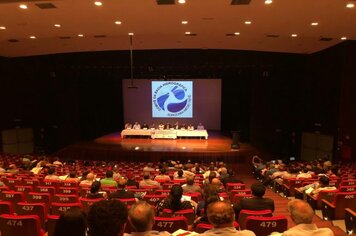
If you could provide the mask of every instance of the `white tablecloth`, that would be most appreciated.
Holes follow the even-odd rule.
[[[121,133],[121,137],[123,138],[129,136],[149,136],[154,139],[156,138],[160,138],[175,139],[179,137],[203,137],[208,140],[208,134],[207,130],[162,130],[156,129],[158,130],[144,129],[123,129]]]

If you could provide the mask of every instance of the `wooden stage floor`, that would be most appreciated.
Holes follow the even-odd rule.
[[[240,143],[240,149],[231,149],[232,138],[224,136],[217,132],[209,132],[209,139],[195,139],[189,138],[169,140],[165,139],[135,138],[121,138],[120,133],[114,133],[103,136],[96,139],[91,142],[83,142],[68,146],[58,152],[57,155],[63,158],[97,160],[111,160],[134,161],[158,161],[164,159],[188,160],[197,161],[216,161],[220,160],[228,162],[235,162],[244,163],[246,158],[251,157],[256,151],[252,146],[246,143]]]

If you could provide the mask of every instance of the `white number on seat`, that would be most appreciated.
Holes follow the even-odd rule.
[[[275,221],[263,221],[265,222],[261,222],[260,226],[266,228],[271,228],[269,227],[273,228],[277,227],[277,222]]]
[[[162,228],[167,228],[167,227],[171,228],[173,226],[173,222],[159,222],[157,225]]]
[[[16,227],[22,227],[23,225],[22,221],[20,220],[8,220],[6,224],[10,226],[14,227],[18,226]]]

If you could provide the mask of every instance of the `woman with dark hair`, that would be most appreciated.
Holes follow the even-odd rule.
[[[101,183],[100,181],[94,181],[91,186],[90,193],[87,194],[86,198],[94,199],[99,198],[105,198],[106,200],[107,196],[106,192],[101,192],[100,193]]]
[[[86,236],[87,229],[86,220],[86,214],[79,210],[74,208],[68,211],[61,215],[56,224],[54,231],[54,236]]]
[[[194,207],[193,206],[190,201],[186,201],[182,200],[183,190],[181,186],[179,185],[173,185],[170,192],[169,196],[158,203],[157,207],[157,211],[159,215],[161,213],[163,209],[169,209],[173,211],[173,212],[185,209],[191,209]]]

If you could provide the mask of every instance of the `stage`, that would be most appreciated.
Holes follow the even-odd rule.
[[[157,161],[171,159],[177,160],[208,161],[224,161],[228,163],[244,163],[252,157],[257,152],[252,146],[246,143],[240,143],[240,149],[231,149],[231,145],[232,141],[230,137],[226,137],[218,132],[209,131],[209,139],[192,138],[170,139],[133,138],[122,138],[120,132],[109,134],[98,138],[90,142],[83,142],[67,146],[58,152],[57,155],[62,158],[72,159],[93,160],[138,161]]]

